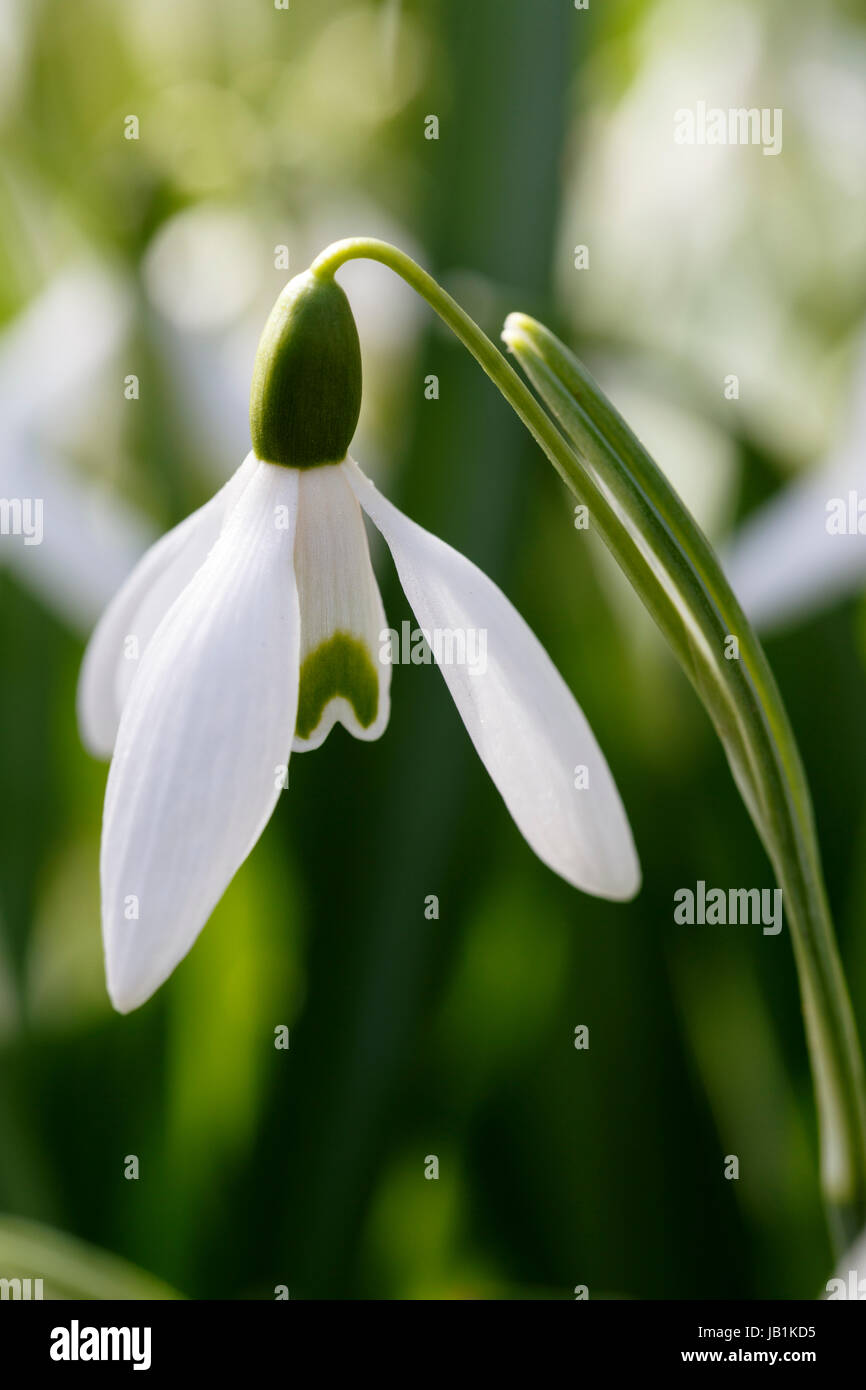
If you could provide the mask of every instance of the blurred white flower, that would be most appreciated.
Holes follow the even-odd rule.
[[[732,0],[717,6],[695,5],[692,0],[662,0],[645,8],[629,35],[629,81],[623,82],[622,39],[616,26],[592,54],[583,85],[591,100],[569,152],[558,258],[558,292],[582,330],[669,360],[705,408],[738,413],[738,429],[796,468],[827,447],[826,423],[837,388],[824,327],[833,310],[843,314],[866,270],[866,173],[860,112],[866,76],[866,47],[858,29],[808,6],[790,33],[775,24],[773,5]],[[784,107],[784,155],[765,159],[758,148],[735,145],[678,145],[674,139],[675,112],[701,103],[722,109]],[[722,398],[726,376],[739,376],[740,397],[733,406]],[[589,269],[575,269],[575,247],[588,246]],[[827,317],[809,312],[814,303],[827,307]]]
[[[152,535],[136,514],[97,482],[87,482],[69,465],[68,454],[82,429],[91,426],[95,400],[104,386],[105,369],[117,356],[129,324],[129,298],[120,280],[106,269],[83,265],[61,272],[0,336],[0,497],[41,504],[42,534],[39,544],[25,545],[18,535],[0,535],[0,561],[71,627],[86,632]],[[123,380],[118,376],[118,400]]]
[[[823,467],[789,485],[749,517],[730,542],[722,559],[730,582],[751,622],[764,629],[779,628],[816,612],[836,600],[866,587],[866,535],[859,532],[839,534],[828,528],[828,507],[838,500],[847,508],[850,493],[863,500],[866,509],[866,339],[862,342],[852,390],[849,422],[837,447]]]
[[[854,1243],[839,1261],[833,1275],[825,1287],[824,1297],[829,1300],[850,1300],[861,1301],[866,1300],[866,1229],[864,1229]]]

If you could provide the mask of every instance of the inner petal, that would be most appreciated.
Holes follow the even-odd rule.
[[[318,748],[337,721],[355,736],[368,741],[381,736],[389,716],[390,663],[381,654],[389,650],[385,615],[371,563],[362,512],[345,475],[342,463],[301,470],[294,561],[301,615],[301,655],[299,700],[294,747],[297,752]]]

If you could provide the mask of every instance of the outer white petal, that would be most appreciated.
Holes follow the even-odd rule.
[[[338,720],[358,739],[378,739],[388,723],[391,664],[380,660],[381,636],[387,623],[371,562],[362,512],[342,464],[304,469],[300,475],[298,517],[294,556],[301,620],[301,668],[298,724],[310,723],[308,698],[318,682],[332,670],[334,683],[341,693],[331,695],[325,704],[313,701],[315,723],[302,738],[296,731],[294,751],[308,751],[320,746]]]
[[[101,861],[104,942],[109,993],[117,1009],[125,1013],[147,1000],[189,950],[222,894],[257,840],[276,804],[295,726],[298,680],[299,616],[292,561],[297,499],[297,471],[260,463],[205,562],[164,618],[145,653],[122,715],[106,792]]]
[[[356,495],[391,549],[404,590],[422,630],[434,637],[437,631],[463,634],[468,652],[474,635],[477,655],[486,639],[486,666],[479,661],[474,675],[469,665],[437,662],[474,745],[522,834],[538,856],[551,868],[575,886],[604,898],[625,899],[634,895],[640,884],[640,871],[630,830],[614,781],[584,715],[538,640],[499,589],[472,562],[407,518],[377,491],[351,460],[347,466]],[[575,772],[580,765],[588,770],[588,786],[577,790]]]
[[[81,670],[77,695],[77,712],[82,741],[95,756],[110,758],[123,704],[140,659],[164,614],[200,567],[219,534],[223,521],[255,470],[256,460],[251,453],[232,477],[212,499],[163,536],[146,551],[102,615],[88,643]],[[127,638],[136,638],[138,656],[127,656]]]

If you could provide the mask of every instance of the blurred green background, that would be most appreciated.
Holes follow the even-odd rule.
[[[152,1001],[128,1018],[113,1015],[104,992],[98,910],[98,842],[105,769],[82,752],[73,715],[76,675],[89,627],[144,543],[206,498],[247,452],[246,396],[257,335],[278,289],[332,238],[383,234],[420,258],[494,337],[511,308],[541,316],[585,358],[720,546],[761,506],[820,474],[856,416],[857,359],[866,303],[866,12],[851,0],[606,0],[577,12],[571,0],[290,0],[150,0],[149,5],[0,3],[0,494],[45,498],[43,546],[0,536],[0,1213],[0,1274],[44,1274],[56,1292],[133,1291],[129,1270],[111,1265],[104,1283],[70,1237],[121,1258],[189,1297],[383,1298],[592,1297],[813,1297],[832,1271],[818,1192],[814,1110],[788,932],[674,925],[673,894],[681,886],[772,886],[771,874],[700,704],[592,536],[574,529],[566,492],[482,372],[384,268],[352,265],[340,275],[358,315],[367,388],[355,455],[401,506],[487,569],[527,617],[576,693],[610,762],[629,813],[646,880],[635,903],[613,906],[574,892],[532,857],[487,779],[436,671],[397,668],[390,728],[378,744],[355,743],[339,727],[319,752],[292,760],[290,792],[189,957]],[[843,578],[819,605],[791,605],[766,640],[810,775],[830,894],[861,1032],[866,1034],[866,778],[863,568],[852,536]],[[784,108],[784,150],[678,148],[672,112],[696,103]],[[410,615],[386,555],[374,553],[391,625]],[[772,579],[782,563],[769,541],[760,552]],[[739,1155],[740,1180],[724,1180],[725,1155]],[[724,397],[726,374],[739,375],[740,399]],[[273,1047],[278,1025],[290,1028],[289,1050]],[[573,1046],[579,1024],[589,1026],[589,1051]]]

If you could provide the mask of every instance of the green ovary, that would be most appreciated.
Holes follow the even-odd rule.
[[[365,643],[347,633],[337,632],[313,650],[301,663],[299,697],[295,734],[302,739],[309,738],[317,726],[329,701],[341,696],[350,703],[361,726],[366,729],[374,722],[378,709],[378,673]]]

